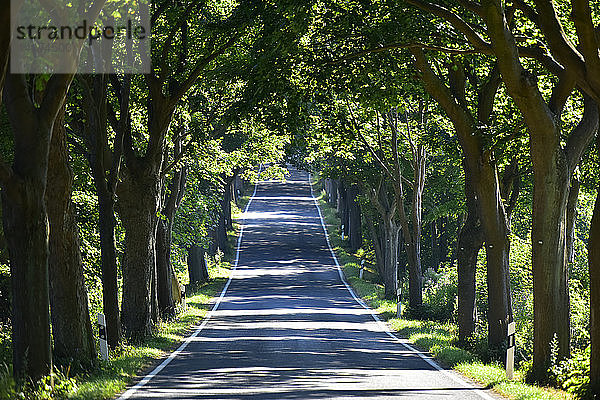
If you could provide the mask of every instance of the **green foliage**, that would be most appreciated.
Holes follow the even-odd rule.
[[[10,269],[9,265],[0,262],[0,324],[5,322],[9,320],[11,313],[11,290]]]
[[[423,296],[425,308],[425,315],[429,318],[442,321],[450,320],[457,308],[457,269],[446,262],[437,272],[430,268],[425,271],[424,276]]]
[[[578,398],[585,399],[590,398],[590,348],[589,346],[583,351],[578,351],[572,355],[572,357],[554,364],[551,369],[552,376],[558,386],[569,393],[573,394]]]

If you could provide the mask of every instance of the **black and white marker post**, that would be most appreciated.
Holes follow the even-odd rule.
[[[344,240],[344,233],[345,227],[343,223],[341,226],[341,239]]]
[[[182,308],[185,309],[186,307],[186,286],[182,284],[180,284],[180,290],[181,296]]]
[[[107,343],[106,326],[105,315],[101,313],[98,313],[97,318],[98,322],[99,334],[100,354],[102,359],[106,361],[109,359],[108,345]]]
[[[362,279],[363,279],[364,271],[364,264],[365,260],[363,260],[365,259],[361,260],[359,274],[359,278]]]
[[[515,326],[515,322],[510,322],[508,325],[508,343],[506,359],[506,375],[509,380],[512,380],[514,377],[514,363],[515,347],[516,349],[515,342],[515,333],[516,331]]]

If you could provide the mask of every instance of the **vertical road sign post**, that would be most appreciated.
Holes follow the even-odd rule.
[[[515,326],[515,322],[510,322],[508,325],[508,343],[506,359],[506,375],[509,380],[512,380],[514,377],[514,366],[515,344],[515,333],[516,331]]]
[[[344,229],[345,227],[342,223],[341,228],[341,239],[344,240]]]
[[[365,260],[363,260],[365,259],[361,260],[359,274],[359,278],[362,279],[363,279],[364,271],[364,264]]]
[[[97,318],[98,322],[99,334],[100,354],[102,359],[106,361],[109,359],[108,345],[107,343],[106,326],[105,315],[101,313],[98,313]]]
[[[399,286],[397,289],[397,317],[400,318],[401,316],[401,289]]]

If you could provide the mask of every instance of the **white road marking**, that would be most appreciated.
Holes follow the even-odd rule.
[[[467,388],[475,388],[474,392],[484,399],[489,400],[495,400],[494,398],[460,378],[460,377],[446,370],[433,361],[432,358],[419,351],[398,337],[390,330],[389,326],[380,319],[378,315],[359,298],[346,280],[336,255],[331,245],[324,220],[316,196],[315,198],[311,179],[311,175],[309,172],[308,177],[308,181],[310,188],[312,198],[317,209],[327,244],[329,248],[332,257],[337,268],[340,279],[351,295],[358,304],[367,310],[371,316],[380,326],[386,334],[409,350],[413,352],[430,365],[437,370],[443,373],[455,382]]]
[[[185,341],[160,364],[140,381],[121,395],[117,400],[124,400],[128,399],[144,386],[167,366],[177,355],[183,351],[194,338],[200,334],[212,316],[217,310],[229,287],[238,265],[242,238],[245,222],[245,218],[241,226],[237,242],[236,257],[229,278],[210,312],[206,315],[201,324],[194,333],[187,337]],[[244,211],[244,215],[246,214],[256,194],[258,186],[258,181],[255,185],[253,194],[246,206]],[[259,173],[262,168],[262,164],[259,168]]]

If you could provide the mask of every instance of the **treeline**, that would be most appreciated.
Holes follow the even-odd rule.
[[[152,71],[147,74],[41,74],[19,75],[10,73],[10,7],[3,7],[0,37],[1,146],[0,181],[2,200],[4,263],[10,263],[11,299],[12,370],[17,381],[35,380],[50,373],[55,363],[75,368],[90,368],[95,364],[96,352],[90,307],[106,315],[108,346],[115,348],[125,341],[134,343],[151,336],[159,321],[173,317],[181,300],[179,281],[173,263],[187,259],[191,283],[208,279],[203,253],[225,248],[228,229],[232,229],[232,203],[240,194],[240,178],[254,179],[256,164],[281,160],[288,140],[281,122],[295,115],[277,91],[290,64],[278,61],[295,46],[298,27],[294,25],[294,15],[301,15],[303,7],[291,4],[270,11],[258,3],[242,2],[234,6],[227,2],[206,3],[158,1],[151,5],[152,34]],[[115,19],[114,5],[96,0],[83,11],[90,21]],[[66,62],[77,66],[79,55],[65,54]]]
[[[424,271],[437,268],[447,256],[457,268],[459,340],[467,346],[477,334],[484,313],[488,355],[500,360],[507,345],[507,325],[518,317],[528,367],[529,380],[546,384],[557,376],[555,372],[573,355],[588,354],[590,394],[600,394],[600,327],[598,323],[600,272],[597,256],[600,198],[590,201],[598,194],[598,137],[600,93],[598,82],[599,49],[597,4],[590,1],[557,2],[484,0],[480,2],[408,0],[404,2],[320,3],[304,51],[319,61],[319,68],[305,70],[306,86],[314,94],[305,111],[312,117],[301,140],[309,150],[307,159],[329,179],[324,187],[331,201],[337,201],[342,220],[347,221],[346,188],[357,188],[368,240],[387,298],[394,298],[405,278],[408,282],[408,302],[412,316],[428,316],[428,305],[423,303]],[[485,270],[485,310],[476,309],[482,291],[476,284],[479,267]],[[585,322],[581,323],[581,302],[585,302]],[[574,327],[586,333],[573,336]],[[478,267],[478,257],[486,261]]]

